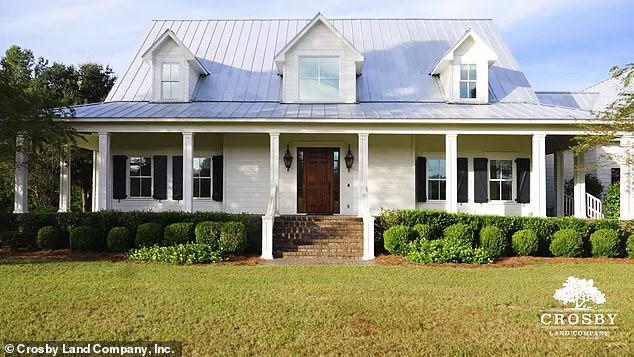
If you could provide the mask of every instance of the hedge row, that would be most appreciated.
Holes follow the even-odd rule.
[[[83,226],[92,227],[104,244],[109,233],[114,227],[124,227],[133,235],[140,225],[146,223],[159,223],[163,228],[175,223],[191,223],[195,225],[201,222],[210,221],[222,222],[233,221],[244,223],[248,241],[246,251],[259,252],[261,245],[261,216],[246,214],[233,214],[214,212],[197,212],[193,213],[179,212],[147,212],[137,211],[131,212],[109,211],[96,212],[46,213],[32,213],[22,214],[0,213],[0,245],[5,245],[17,248],[33,248],[37,246],[37,236],[40,229],[47,226],[53,227],[68,236],[73,228]],[[180,227],[176,230],[189,229],[186,227]],[[171,230],[168,234],[172,234]]]
[[[459,247],[480,248],[491,257],[512,255],[571,256],[606,256],[611,257],[622,256],[626,253],[634,258],[630,251],[634,251],[634,236],[627,239],[627,229],[622,229],[617,220],[583,220],[570,217],[543,218],[529,217],[484,216],[459,213],[453,214],[442,211],[428,210],[383,210],[380,219],[380,224],[385,231],[384,238],[384,247],[393,254],[407,255],[414,249],[420,251],[421,247],[429,250],[432,245],[426,244],[412,247],[412,243],[420,239],[429,240],[444,239],[443,247]],[[442,245],[436,244],[435,249]]]

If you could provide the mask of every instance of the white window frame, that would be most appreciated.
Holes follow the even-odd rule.
[[[446,201],[447,186],[446,184],[447,180],[446,169],[446,162],[445,158],[433,157],[429,158],[428,156],[426,166],[426,185],[427,201],[440,202]],[[430,168],[429,170],[431,161],[445,161],[445,174],[444,172],[445,179],[429,179]],[[431,198],[430,195],[431,189],[430,191],[429,185],[430,181],[439,181],[437,182],[444,181],[445,183],[445,198],[438,198],[440,199]]]
[[[336,55],[308,55],[304,56],[298,56],[297,67],[297,96],[300,103],[336,103],[340,101],[342,96],[341,89],[341,57]],[[301,83],[303,79],[317,79],[320,83],[322,79],[331,80],[335,77],[326,77],[322,78],[320,74],[316,77],[301,77],[301,63],[303,59],[337,59],[337,77],[338,85],[337,89],[338,93],[337,98],[333,99],[306,99],[302,98]]]
[[[492,158],[489,158],[488,162],[487,173],[488,180],[487,185],[489,201],[494,202],[511,202],[515,199],[516,195],[516,189],[515,185],[516,179],[516,166],[513,159],[509,158],[501,157],[496,157]],[[491,166],[493,161],[509,161],[511,164],[511,179],[495,179],[491,177]],[[501,199],[493,199],[491,189],[491,182],[511,182],[511,197],[507,199],[499,198]],[[500,198],[502,195],[502,186],[500,183],[499,189]]]
[[[153,199],[154,178],[153,176],[154,170],[153,156],[137,155],[129,155],[127,161],[127,196],[132,199]],[[149,159],[150,165],[150,175],[148,176],[141,175],[137,176],[132,176],[131,174],[132,158],[142,158]],[[150,178],[150,196],[131,196],[131,180],[136,179],[140,180],[139,186],[140,188],[139,193],[143,192],[142,191],[142,179]]]
[[[161,62],[160,81],[160,88],[159,86],[160,94],[160,99],[164,101],[177,101],[181,100],[184,88],[183,84],[182,77],[183,66],[178,62]],[[176,96],[167,97],[164,92],[163,87],[163,83],[169,83],[171,84],[176,83],[178,86],[178,92]],[[179,75],[177,81],[172,78],[172,70],[170,67],[170,79],[163,78],[164,68],[166,66],[177,66]]]
[[[212,200],[213,192],[213,155],[198,155],[193,158],[192,167],[192,193],[194,200]],[[194,174],[196,160],[203,160],[208,158],[210,163],[209,172],[209,177],[205,176],[195,177]],[[205,179],[208,178],[210,183],[209,192],[209,196],[207,197],[196,196],[195,193],[196,181],[198,178],[199,191],[198,189],[200,195],[200,179]]]
[[[459,78],[458,93],[458,97],[460,100],[467,101],[477,100],[478,98],[477,80],[478,76],[478,68],[477,64],[473,63],[464,63],[459,65]],[[462,97],[462,93],[461,88],[464,82],[467,86],[467,97]],[[471,98],[471,92],[469,89],[469,84],[473,83],[475,91],[475,96]],[[465,79],[462,78],[463,66],[467,66],[467,78]],[[475,79],[470,79],[471,66],[475,67]]]

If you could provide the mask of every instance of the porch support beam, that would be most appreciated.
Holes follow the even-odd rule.
[[[273,132],[269,134],[270,136],[270,165],[269,163],[270,171],[270,187],[279,187],[279,179],[280,143],[279,139],[280,135],[278,132]]]
[[[446,211],[450,213],[457,213],[457,134],[453,133],[445,135],[445,148],[446,180]]]
[[[620,145],[623,149],[622,155],[619,159],[620,171],[620,220],[630,220],[634,219],[634,185],[633,181],[634,177],[632,167],[632,161],[630,158],[633,153],[632,149],[634,145],[634,136],[623,136]]]
[[[99,149],[97,157],[98,167],[97,184],[98,190],[96,211],[107,210],[111,209],[112,196],[111,177],[110,133],[104,132],[98,133],[99,141]]]
[[[270,194],[266,213],[262,218],[262,252],[261,259],[270,260],[274,259],[273,252],[273,229],[275,217],[278,210],[277,205],[279,186],[279,153],[280,151],[279,132],[269,132],[270,141],[269,146],[270,151],[269,156],[269,170],[270,174],[269,179]]]
[[[545,134],[534,134],[532,137],[532,155],[531,186],[531,200],[533,208],[533,215],[537,217],[546,217],[546,171]]]
[[[194,140],[194,135],[190,132],[183,132],[182,134],[183,152],[182,150],[183,162],[183,211],[188,212],[193,212],[193,162]]]
[[[554,156],[555,180],[556,206],[556,216],[560,217],[564,216],[564,185],[565,181],[564,174],[564,151],[557,151]]]
[[[375,258],[374,253],[374,217],[371,216],[368,198],[369,193],[368,184],[369,162],[369,133],[358,133],[358,151],[359,173],[359,190],[358,195],[359,199],[358,206],[359,208],[358,215],[363,218],[364,231],[363,238],[363,260],[370,260]]]
[[[60,159],[60,166],[59,189],[59,197],[58,212],[70,212],[71,188],[71,154],[70,147],[64,147],[63,155]]]
[[[28,213],[28,149],[26,140],[23,135],[18,135],[16,139],[15,175],[14,198],[14,208],[13,213]]]
[[[93,156],[92,167],[92,181],[91,204],[91,211],[96,213],[98,202],[98,186],[97,188],[98,182],[98,153],[97,149],[92,151]]]
[[[583,219],[587,218],[586,197],[585,175],[584,166],[585,156],[582,152],[581,154],[575,156],[574,161],[574,217]]]

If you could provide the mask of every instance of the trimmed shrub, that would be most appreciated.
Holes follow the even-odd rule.
[[[514,233],[512,237],[512,248],[515,253],[519,256],[532,256],[536,255],[539,249],[539,239],[535,232],[529,229],[524,229]]]
[[[608,186],[605,200],[606,214],[606,218],[615,219],[620,219],[620,184],[621,183],[617,182],[609,186]]]
[[[101,239],[98,231],[92,227],[86,226],[80,226],[72,229],[70,233],[70,247],[72,250],[83,251],[100,251],[103,247],[103,243]]]
[[[583,248],[584,244],[583,238],[580,233],[572,229],[563,229],[556,232],[553,236],[550,246],[550,251],[554,256],[567,257],[581,257],[584,252]]]
[[[414,233],[411,227],[402,225],[397,225],[391,227],[384,232],[384,246],[387,251],[394,255],[405,255],[408,250],[409,244],[414,238]]]
[[[627,255],[631,258],[634,258],[634,233],[632,236],[631,234],[627,240],[626,247],[626,251]]]
[[[221,230],[219,244],[219,248],[220,252],[227,253],[237,253],[241,252],[246,248],[247,244],[247,240],[246,227],[240,222],[226,222],[221,226]]]
[[[145,223],[139,225],[137,229],[136,234],[135,243],[136,247],[147,247],[161,244],[163,241],[163,228],[161,224],[157,223]]]
[[[417,224],[412,227],[412,228],[415,234],[419,240],[431,240],[435,239],[434,229],[429,225],[427,224]]]
[[[221,230],[222,222],[215,222],[207,221],[205,222],[201,222],[196,225],[195,232],[196,243],[209,245],[213,249],[219,249],[219,245]]]
[[[593,256],[598,257],[617,257],[621,255],[621,242],[617,231],[610,229],[601,229],[596,231],[590,236],[591,250]]]
[[[68,246],[68,241],[63,233],[57,227],[51,226],[46,226],[39,229],[37,236],[37,246],[41,249],[48,250],[52,250],[64,248]]]
[[[504,255],[508,248],[508,241],[506,237],[500,229],[496,226],[486,226],[481,229],[480,234],[480,242],[479,247],[488,253],[492,258],[498,257]]]
[[[458,245],[462,245],[468,247],[473,247],[474,239],[474,232],[471,226],[461,223],[457,223],[445,228],[443,233],[444,239],[452,244]]]
[[[11,249],[15,249],[19,246],[20,237],[19,233],[15,231],[3,231],[5,232],[0,232],[0,246],[7,246],[11,248]]]
[[[193,241],[194,237],[194,228],[195,228],[193,223],[185,222],[187,223],[174,223],[167,226],[164,231],[164,244],[169,246],[170,245],[184,244]]]
[[[463,244],[455,244],[455,242],[451,242],[444,239],[429,241],[421,240],[411,245],[410,250],[407,254],[406,259],[418,263],[455,263],[484,264],[491,263],[492,259],[485,250],[478,248],[474,249]]]
[[[118,252],[122,253],[127,251],[134,247],[134,242],[131,237],[129,230],[125,227],[114,227],[109,231],[106,242],[109,250],[114,252]]]
[[[161,262],[179,264],[199,264],[220,262],[222,260],[221,255],[206,244],[197,244],[189,243],[187,244],[180,244],[173,246],[160,246],[144,247],[129,251],[126,255],[127,259],[131,260]]]

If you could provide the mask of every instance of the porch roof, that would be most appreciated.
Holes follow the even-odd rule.
[[[592,118],[591,114],[586,110],[528,103],[499,103],[488,105],[467,105],[440,103],[400,102],[381,102],[350,104],[285,104],[274,102],[200,102],[178,103],[128,102],[106,102],[75,107],[77,119],[83,120],[112,118],[117,119],[169,118],[225,119],[374,119],[521,119],[583,120]]]

